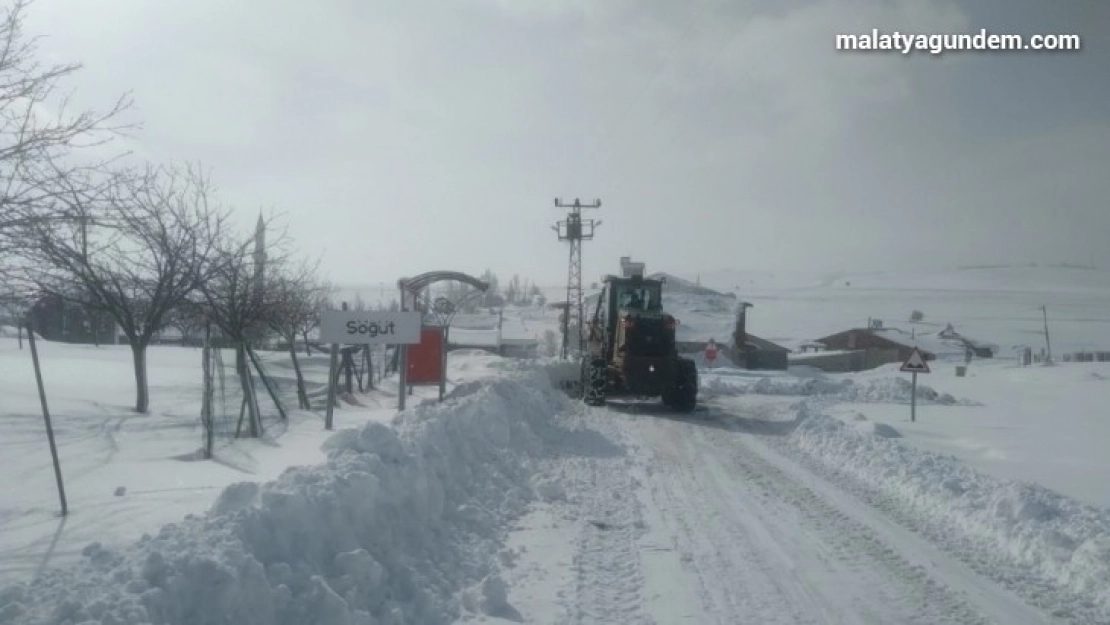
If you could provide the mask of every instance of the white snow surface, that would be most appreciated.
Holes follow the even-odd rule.
[[[553,391],[543,376],[522,374],[456,388],[449,403],[424,405],[406,413],[391,426],[375,422],[337,434],[326,443],[327,461],[319,466],[289,469],[277,480],[264,484],[245,482],[225,488],[207,515],[191,516],[129,546],[110,549],[94,543],[84,550],[85,559],[71,570],[46,573],[30,584],[11,586],[0,593],[0,623],[317,623],[328,625],[355,623],[447,623],[460,615],[455,595],[469,584],[482,583],[487,611],[505,610],[504,590],[493,580],[495,557],[508,520],[521,514],[533,497],[531,464],[563,433],[551,417],[566,410],[567,398]]]
[[[1104,616],[1110,609],[1110,511],[1087,506],[1039,486],[985,476],[953,458],[941,456],[890,440],[889,429],[867,433],[828,416],[807,414],[804,404],[799,413],[799,425],[790,435],[788,442],[826,467],[868,488],[894,505],[923,531],[953,546],[976,551],[964,556],[992,567],[996,574],[1003,570],[1047,581],[1075,597],[1076,603],[1092,602]],[[1069,610],[1065,605],[1052,605],[1054,611]]]
[[[702,389],[708,395],[738,395],[747,394],[816,397],[865,403],[894,402],[908,402],[914,394],[918,401],[948,405],[974,403],[967,400],[959,400],[946,393],[939,393],[929,386],[920,383],[913,392],[911,382],[904,377],[891,376],[858,382],[848,377],[815,377],[769,376],[763,375],[730,379],[727,375],[719,375],[728,369],[718,370],[717,375],[708,378]]]

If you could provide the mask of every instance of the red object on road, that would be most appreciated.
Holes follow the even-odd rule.
[[[705,359],[711,363],[716,359],[718,351],[717,347],[714,341],[711,339],[707,344],[705,350]]]

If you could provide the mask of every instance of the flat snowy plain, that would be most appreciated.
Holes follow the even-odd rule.
[[[955,377],[955,362],[934,362],[934,372],[919,377],[917,422],[909,422],[909,379],[893,365],[864,373],[828,375],[800,367],[787,372],[749,372],[729,367],[702,368],[700,407],[693,415],[672,415],[654,403],[615,402],[591,410],[551,389],[552,361],[514,361],[475,351],[451,353],[449,398],[436,403],[431,389],[418,389],[409,410],[397,414],[395,381],[356,395],[336,413],[337,433],[324,432],[322,411],[292,411],[287,424],[270,417],[264,439],[221,440],[215,461],[199,461],[200,350],[165,346],[150,351],[152,414],[135,415],[129,353],[125,347],[38,343],[72,514],[62,520],[28,351],[8,336],[0,343],[0,623],[283,623],[357,624],[382,623],[1110,623],[1110,460],[1100,442],[1110,440],[1110,362],[1019,367],[1005,348],[998,359],[972,361],[967,377]],[[1005,347],[1039,344],[1040,304],[1048,305],[1054,352],[1110,347],[1110,274],[1093,269],[1020,267],[892,275],[791,276],[733,272],[704,273],[700,281],[753,301],[750,330],[772,340],[801,342],[883,317],[890,326],[921,309],[934,332],[948,322],[967,335]],[[727,334],[732,315],[688,294],[668,297],[690,334]],[[550,314],[528,311],[514,321],[536,336],[557,323]],[[268,368],[280,379],[289,376],[286,354],[264,353]],[[318,399],[326,360],[318,355],[306,363]]]

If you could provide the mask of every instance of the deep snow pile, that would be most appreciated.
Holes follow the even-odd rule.
[[[1055,611],[1079,612],[1080,620],[1110,616],[1110,511],[1090,507],[1040,486],[985,476],[952,457],[926,452],[883,436],[876,436],[831,417],[810,413],[805,404],[798,406],[798,425],[786,442],[815,459],[826,468],[886,497],[922,525],[921,529],[942,536],[969,560],[988,564],[988,569],[997,571],[996,564],[1003,564],[1013,573],[1006,582],[1020,584],[1036,595],[1046,584],[1075,599],[1046,600]],[[1081,600],[1094,597],[1095,607]],[[1022,581],[1030,574],[1039,579]],[[1095,613],[1081,614],[1093,608]]]
[[[887,377],[860,382],[847,378],[837,380],[825,378],[769,377],[759,377],[752,380],[738,381],[733,379],[713,378],[706,380],[703,386],[706,395],[741,395],[746,394],[819,397],[849,402],[867,403],[884,402],[909,402],[913,392],[911,382],[903,377]],[[959,401],[948,393],[939,393],[929,386],[919,384],[916,389],[917,400],[947,405],[972,403],[967,401]]]
[[[50,573],[34,582],[0,590],[0,624],[78,623],[301,624],[338,625],[452,622],[468,608],[495,615],[506,610],[505,590],[496,566],[507,521],[521,514],[535,495],[531,480],[534,461],[565,432],[555,422],[571,411],[567,399],[548,385],[545,372],[513,372],[503,378],[463,385],[444,403],[421,406],[400,416],[392,428],[378,423],[338,433],[326,443],[328,459],[325,465],[291,469],[269,484],[243,483],[228,487],[205,517],[191,516],[121,551],[109,551],[95,544],[85,548],[85,560],[71,571]]]

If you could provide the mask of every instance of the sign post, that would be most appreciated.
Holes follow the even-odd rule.
[[[325,427],[330,431],[333,427],[333,414],[337,384],[338,344],[361,345],[384,344],[402,345],[420,342],[421,314],[417,312],[396,312],[333,310],[320,312],[320,341],[331,344],[331,361],[329,375],[329,388]],[[403,377],[400,394],[405,392]]]
[[[710,339],[707,344],[705,350],[705,358],[709,365],[711,369],[716,358],[718,353],[718,348],[713,339]]]
[[[911,389],[911,422],[916,421],[916,386],[918,373],[930,373],[930,370],[924,357],[917,347],[915,346],[909,356],[900,369],[903,372],[909,372],[912,374]]]

